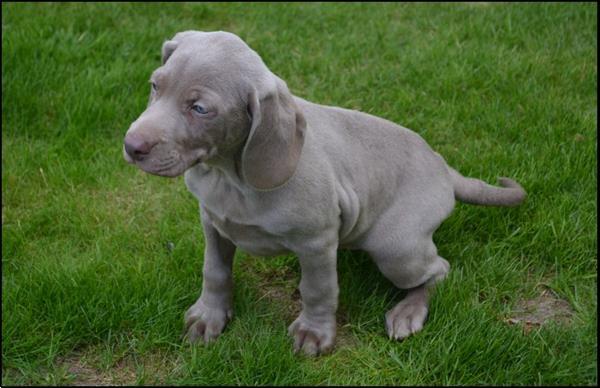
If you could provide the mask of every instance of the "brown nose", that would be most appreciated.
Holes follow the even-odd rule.
[[[125,146],[125,150],[129,156],[135,160],[139,160],[149,153],[150,151],[156,143],[149,142],[142,138],[138,135],[134,134],[128,134],[125,138],[124,144]]]

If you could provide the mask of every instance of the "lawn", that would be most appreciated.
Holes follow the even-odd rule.
[[[455,385],[476,384],[528,385],[597,384],[597,4],[520,4],[228,3],[44,4],[2,3],[2,385],[39,384],[230,384],[264,385],[311,384]],[[294,354],[286,330],[299,310],[299,265],[295,257],[260,258],[237,251],[234,267],[234,318],[218,341],[210,346],[191,346],[182,341],[183,314],[199,295],[204,242],[196,202],[180,178],[170,179],[151,176],[125,163],[121,153],[125,130],[147,105],[150,72],[160,65],[160,45],[180,30],[228,30],[241,36],[288,85],[292,93],[315,102],[361,110],[396,122],[419,133],[460,172],[495,183],[497,176],[512,176],[528,190],[528,200],[518,208],[486,208],[460,204],[434,236],[439,252],[453,266],[447,279],[436,288],[424,331],[400,343],[387,339],[383,315],[402,295],[377,270],[365,253],[340,251],[338,257],[340,295],[337,344],[333,353],[316,359]],[[549,305],[547,322],[523,317],[519,310]]]

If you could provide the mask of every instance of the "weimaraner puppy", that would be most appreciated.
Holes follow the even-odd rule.
[[[269,70],[258,54],[236,35],[226,32],[184,31],[162,45],[162,65],[152,73],[149,106],[128,129],[124,142],[124,158],[148,173],[171,178],[184,174],[187,187],[198,198],[205,239],[202,292],[185,314],[186,337],[193,342],[199,339],[208,342],[219,336],[232,316],[232,263],[236,247],[254,255],[269,256],[293,252],[300,259],[302,311],[289,328],[295,350],[314,355],[329,352],[334,345],[338,299],[336,253],[338,248],[360,249],[368,252],[382,273],[397,287],[408,290],[407,296],[385,315],[387,334],[396,339],[402,339],[422,329],[428,313],[428,295],[432,286],[449,272],[449,263],[438,255],[432,236],[442,221],[451,214],[456,200],[479,205],[513,206],[522,202],[527,195],[520,185],[507,178],[500,178],[500,188],[476,179],[464,177],[454,169],[417,134],[390,121],[357,111],[316,104],[292,95],[285,82]]]

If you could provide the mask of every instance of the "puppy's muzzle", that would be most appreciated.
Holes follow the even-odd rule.
[[[125,151],[133,160],[138,161],[142,160],[145,156],[149,154],[151,150],[157,143],[155,142],[150,142],[135,133],[130,134],[126,135],[124,142]]]

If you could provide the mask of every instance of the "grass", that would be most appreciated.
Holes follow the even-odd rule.
[[[480,384],[524,385],[597,384],[597,111],[597,6],[593,4],[313,4],[220,3],[192,4],[8,4],[2,4],[2,385],[87,383],[296,385],[301,384],[463,385]],[[364,253],[339,252],[340,305],[337,347],[333,354],[316,359],[293,355],[286,329],[298,310],[299,265],[293,255],[267,259],[236,253],[234,318],[219,341],[208,347],[186,345],[180,340],[184,313],[200,291],[203,244],[197,204],[179,177],[171,180],[147,175],[125,163],[120,152],[125,130],[146,106],[149,74],[159,65],[162,41],[185,29],[233,31],[248,42],[297,95],[316,102],[362,110],[394,121],[418,132],[460,172],[494,182],[499,175],[515,177],[530,193],[526,204],[512,210],[459,205],[435,235],[439,252],[453,265],[449,277],[437,288],[427,325],[421,333],[400,343],[386,339],[383,314],[403,295],[387,282]],[[549,324],[529,331],[505,321],[520,301],[534,298],[547,288],[574,308],[569,325]]]

